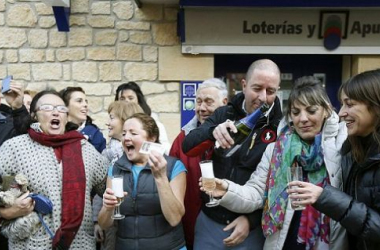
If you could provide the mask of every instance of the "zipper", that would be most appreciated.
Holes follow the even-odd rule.
[[[255,132],[252,137],[250,146],[249,147],[247,151],[246,155],[247,157],[250,151],[253,147],[255,143],[255,140],[257,136],[257,132]]]

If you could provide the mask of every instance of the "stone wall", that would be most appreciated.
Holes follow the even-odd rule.
[[[108,118],[107,107],[114,99],[114,94],[119,84],[130,81],[136,81],[141,87],[152,110],[158,113],[161,120],[167,128],[169,139],[173,140],[180,130],[179,82],[159,82],[158,77],[158,51],[161,46],[179,46],[179,41],[176,32],[176,21],[178,6],[154,5],[145,5],[140,10],[133,1],[127,0],[97,1],[93,0],[71,0],[70,33],[58,32],[52,8],[37,0],[0,0],[0,79],[10,74],[18,81],[25,83],[26,88],[38,91],[48,88],[62,89],[68,86],[81,86],[87,93],[91,115],[97,125],[103,129]]]

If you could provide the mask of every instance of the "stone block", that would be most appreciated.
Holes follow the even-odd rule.
[[[133,43],[140,44],[151,44],[152,42],[152,36],[150,32],[142,31],[131,31],[130,33],[130,37],[129,41]]]
[[[93,15],[104,14],[109,14],[111,13],[110,9],[110,2],[102,1],[100,2],[93,2],[91,6],[91,12]]]
[[[148,22],[127,21],[126,21],[120,21],[116,22],[116,29],[121,30],[150,30],[150,23]]]
[[[49,62],[54,62],[55,60],[55,51],[53,49],[50,49],[46,50],[46,61]]]
[[[141,46],[137,45],[127,44],[118,44],[117,49],[117,58],[118,60],[137,61],[141,61],[142,59],[142,51]]]
[[[58,63],[45,63],[41,64],[32,64],[32,69],[33,79],[36,81],[57,80],[60,80],[62,77],[62,64]]]
[[[154,42],[155,43],[159,45],[174,45],[179,44],[179,39],[177,36],[177,30],[176,23],[157,23],[152,25],[153,36]]]
[[[143,51],[143,60],[146,62],[157,62],[158,56],[158,48],[154,46],[144,46]]]
[[[70,15],[70,20],[69,20],[71,28],[73,26],[85,26],[86,24],[86,17],[82,15]]]
[[[8,63],[14,63],[18,62],[18,51],[16,50],[6,50],[5,57]]]
[[[58,49],[56,50],[56,54],[57,60],[61,62],[66,61],[80,61],[85,59],[85,49],[83,48],[70,48],[68,49]]]
[[[5,11],[6,9],[6,0],[0,0],[0,11]]]
[[[96,45],[115,45],[117,38],[117,31],[113,30],[103,30],[95,33],[95,41]]]
[[[49,85],[50,88],[54,88],[55,90],[59,92],[60,91],[68,87],[74,87],[74,83],[72,82],[50,82]]]
[[[71,64],[64,64],[62,65],[63,69],[63,78],[66,82],[67,81],[71,80]]]
[[[14,79],[18,79],[30,81],[31,79],[30,69],[30,65],[28,64],[8,64],[8,75],[12,75]]]
[[[0,13],[0,26],[4,26],[5,24],[5,17],[3,13]]]
[[[87,96],[108,96],[111,94],[112,88],[111,84],[107,83],[81,83],[80,85],[85,91]]]
[[[132,18],[133,16],[133,6],[131,1],[125,1],[121,2],[113,3],[113,11],[119,19],[128,20]]]
[[[21,49],[19,50],[20,58],[20,62],[44,62],[45,60],[45,50],[37,49]]]
[[[47,82],[28,82],[26,88],[27,89],[32,91],[39,92],[47,89],[48,87],[48,86]]]
[[[129,40],[129,33],[124,31],[119,31],[119,42],[125,42]]]
[[[170,83],[166,83],[166,89],[169,91],[173,91],[180,92],[180,83],[178,82],[168,82]]]
[[[157,66],[156,64],[148,63],[126,63],[124,67],[124,76],[126,77],[128,81],[155,81],[157,78]]]
[[[103,97],[101,97],[87,96],[89,111],[93,113],[95,113],[99,112],[103,110]]]
[[[74,46],[72,47],[79,46],[87,46],[92,45],[92,29],[84,28],[74,28],[70,30],[69,35],[69,46]]]
[[[41,16],[39,19],[38,23],[41,28],[52,28],[56,23],[54,16]]]
[[[33,29],[29,31],[29,35],[28,38],[29,46],[33,48],[46,48],[48,43],[48,39],[47,32],[46,30],[37,29]]]
[[[163,18],[163,5],[148,4],[144,4],[143,8],[136,8],[135,13],[135,19],[138,20],[151,21],[155,21],[162,20]]]
[[[4,62],[3,61],[4,55],[4,51],[0,51],[0,63]]]
[[[6,77],[7,75],[7,69],[5,65],[0,65],[0,78],[2,78],[2,79]]]
[[[152,108],[152,111],[157,112],[179,112],[179,94],[175,92],[170,92],[172,93],[165,93],[147,97],[147,101],[148,105]]]
[[[115,26],[115,22],[114,17],[108,16],[92,16],[88,17],[87,21],[90,26],[94,28],[112,28]]]
[[[0,43],[0,48],[18,48],[22,46],[27,40],[27,38],[26,33],[24,29],[10,28],[0,28],[0,38],[1,36]]]
[[[104,109],[107,113],[108,112],[108,108],[111,103],[115,101],[114,100],[115,97],[113,93],[112,92],[110,96],[105,96],[104,99]]]
[[[87,59],[91,60],[104,61],[111,60],[115,60],[115,48],[113,47],[95,47],[93,48],[87,48]]]
[[[52,47],[56,48],[61,47],[65,47],[67,44],[67,33],[65,32],[58,32],[58,30],[50,30],[49,37],[49,46]]]
[[[97,64],[94,62],[74,62],[72,65],[72,76],[73,80],[77,81],[86,82],[96,82],[98,79],[98,73]]]
[[[109,81],[119,81],[122,79],[121,76],[121,63],[119,62],[105,62],[99,64],[99,80],[102,81],[106,82]]]
[[[101,130],[106,139],[107,137],[108,131],[104,131],[107,129],[107,126],[105,125],[108,121],[109,117],[108,113],[103,111],[104,112],[99,112],[95,114],[91,114],[91,118],[93,119],[95,125],[96,124]]]
[[[164,83],[146,82],[142,82],[141,86],[140,84],[141,89],[145,96],[146,95],[161,93],[164,93],[165,91],[165,85]]]
[[[35,7],[36,11],[39,16],[46,15],[53,15],[54,13],[53,14],[53,9],[52,7],[47,5],[44,3],[35,3]]]
[[[76,1],[71,1],[71,12],[72,14],[79,13],[89,13],[89,0],[74,0]]]
[[[30,5],[26,4],[17,4],[19,5],[14,5],[10,7],[7,13],[7,24],[8,26],[19,27],[35,27],[37,23],[37,18],[33,10]]]

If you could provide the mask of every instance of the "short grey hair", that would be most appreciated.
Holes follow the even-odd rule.
[[[211,87],[213,87],[219,90],[219,96],[221,99],[222,100],[225,98],[227,98],[228,93],[226,85],[226,83],[221,80],[217,78],[211,78],[204,81],[200,84],[198,86],[197,93],[198,95],[199,90]]]

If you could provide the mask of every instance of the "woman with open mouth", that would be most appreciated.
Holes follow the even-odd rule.
[[[127,249],[186,249],[181,220],[185,212],[184,203],[184,198],[186,186],[186,169],[181,161],[153,150],[148,154],[141,153],[140,149],[145,141],[159,143],[159,130],[153,118],[146,114],[138,113],[128,118],[124,124],[123,131],[123,140],[124,154],[108,171],[107,189],[103,196],[103,205],[98,218],[99,225],[104,229],[108,228],[113,225],[114,220],[112,216],[118,201],[111,186],[111,177],[116,176],[123,176],[123,190],[128,194],[120,205],[120,212],[123,218],[119,220],[116,236],[116,250]]]
[[[90,116],[88,116],[88,102],[84,90],[80,87],[68,87],[59,92],[61,96],[69,110],[68,117],[68,121],[78,125],[78,129],[88,140],[100,153],[106,148],[106,141],[98,127],[94,124]]]
[[[72,249],[91,250],[95,249],[95,239],[92,235],[93,227],[90,192],[94,190],[101,194],[105,187],[104,177],[107,171],[108,163],[84,137],[68,120],[68,109],[59,94],[55,91],[47,90],[39,93],[32,99],[31,106],[30,127],[27,133],[6,141],[0,148],[0,175],[11,175],[22,173],[29,180],[28,188],[31,193],[40,194],[50,199],[54,205],[52,213],[44,215],[43,219],[53,235],[51,236],[45,228],[40,223],[36,232],[32,232],[32,236],[22,240],[14,239],[9,239],[9,249],[13,250],[24,249],[39,249],[43,250],[58,249]],[[9,220],[32,213],[34,207],[34,203],[31,198],[27,198],[28,192],[20,197],[12,207],[6,208],[0,208],[0,218]]]
[[[124,152],[122,143],[123,139],[123,126],[126,119],[136,113],[143,113],[142,108],[138,104],[133,102],[115,101],[110,104],[108,108],[109,120],[106,124],[109,130],[108,135],[110,138],[109,144],[108,144],[106,149],[103,150],[102,155],[106,157],[111,164],[112,165],[122,156]],[[97,223],[98,219],[98,215],[103,204],[103,200],[100,196],[96,195],[93,200],[93,216],[95,224],[95,229],[94,234],[97,239],[97,241],[101,243],[101,250],[114,250],[115,248],[116,231],[117,229],[116,225],[114,225],[110,228],[105,231],[101,229]]]

